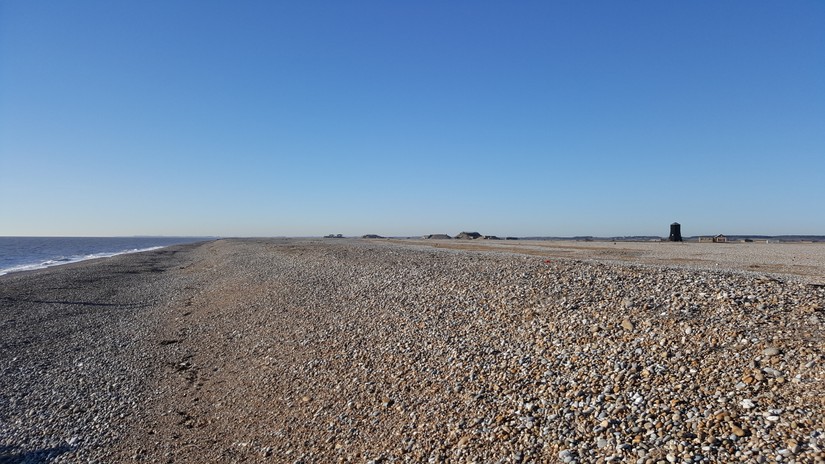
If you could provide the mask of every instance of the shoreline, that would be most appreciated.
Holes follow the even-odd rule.
[[[697,459],[713,462],[783,458],[803,462],[825,459],[825,289],[800,282],[690,267],[647,267],[609,260],[611,253],[550,259],[502,250],[473,251],[365,240],[244,239],[203,242],[0,277],[0,389],[4,394],[0,417],[0,460],[147,462],[164,461],[341,462],[446,460],[451,461],[599,462],[609,458],[646,462]]]
[[[107,253],[106,252],[74,258],[63,259],[56,261],[52,260],[38,264],[23,264],[4,269],[0,269],[0,276],[15,273],[32,271],[45,269],[98,259],[104,259],[116,256],[134,253],[139,253],[158,250],[168,246],[157,246],[140,249],[131,250]]]
[[[28,263],[17,264],[10,267],[0,268],[0,276],[16,273],[34,271],[68,265],[92,260],[109,258],[121,255],[159,250],[167,247],[185,244],[204,242],[214,240],[210,238],[192,237],[192,241],[188,241],[157,245],[140,248],[134,248],[122,249],[115,251],[104,251],[87,254],[76,254],[68,257],[62,256],[55,256],[32,259],[32,262]],[[32,240],[31,239],[80,239],[87,240],[110,239],[151,238],[153,237],[9,237],[0,237],[0,238]],[[180,239],[189,240],[189,237],[157,237],[163,239]]]
[[[146,397],[157,374],[150,358],[146,355],[147,341],[157,329],[157,315],[165,309],[164,296],[174,292],[175,280],[165,276],[188,250],[196,249],[197,244],[173,245],[149,252],[121,254],[110,258],[88,260],[37,270],[5,274],[0,279],[0,389],[3,393],[0,420],[0,462],[68,462],[106,460],[117,440],[128,432],[132,416]]]

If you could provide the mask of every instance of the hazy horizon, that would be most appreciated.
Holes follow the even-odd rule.
[[[417,238],[435,234],[446,234],[453,238],[461,232],[478,232],[485,236],[492,236],[502,238],[511,237],[528,239],[535,238],[563,239],[568,238],[588,238],[601,239],[643,237],[656,237],[667,238],[669,234],[600,235],[589,234],[573,235],[505,235],[467,229],[457,232],[432,232],[416,234],[385,234],[370,232],[351,234],[341,234],[343,238],[360,238],[366,235],[377,235],[383,238]],[[327,238],[329,234],[295,235],[291,236],[283,235],[229,235],[225,236],[213,235],[121,235],[105,236],[93,235],[89,236],[77,235],[0,235],[0,238],[181,238],[212,239],[279,238],[292,239],[315,238]],[[825,237],[825,234],[771,234],[749,233],[721,233],[721,235],[739,237]],[[719,233],[686,234],[683,231],[682,235],[685,239],[720,235]],[[334,232],[330,234],[338,234]]]

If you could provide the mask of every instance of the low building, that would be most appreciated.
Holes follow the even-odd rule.
[[[456,239],[469,240],[473,240],[481,238],[482,236],[480,233],[476,232],[460,232],[456,237]]]
[[[717,235],[718,236],[713,237],[713,242],[716,243],[725,243],[728,241],[726,236],[721,234]]]

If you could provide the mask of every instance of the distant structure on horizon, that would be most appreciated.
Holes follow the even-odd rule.
[[[482,236],[480,233],[476,232],[466,232],[464,231],[460,233],[454,238],[458,239],[467,240],[473,240],[481,238]]]
[[[446,234],[431,234],[422,237],[425,239],[448,240],[446,239],[467,240],[503,240],[499,237],[494,235],[483,235],[477,232],[467,232],[465,231],[458,234],[454,237],[452,237]],[[507,237],[506,240],[517,240],[517,237]]]
[[[670,233],[668,241],[677,242],[681,242],[683,241],[680,228],[680,224],[677,222],[675,222],[670,225]]]

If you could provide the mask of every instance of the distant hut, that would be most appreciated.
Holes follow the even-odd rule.
[[[714,236],[713,238],[713,242],[716,243],[727,243],[728,241],[727,237],[725,235],[721,234]]]
[[[670,225],[670,234],[668,240],[674,242],[681,242],[683,241],[680,228],[680,223],[675,222]]]
[[[456,237],[456,239],[473,240],[481,238],[482,236],[480,233],[476,232],[460,232]]]

